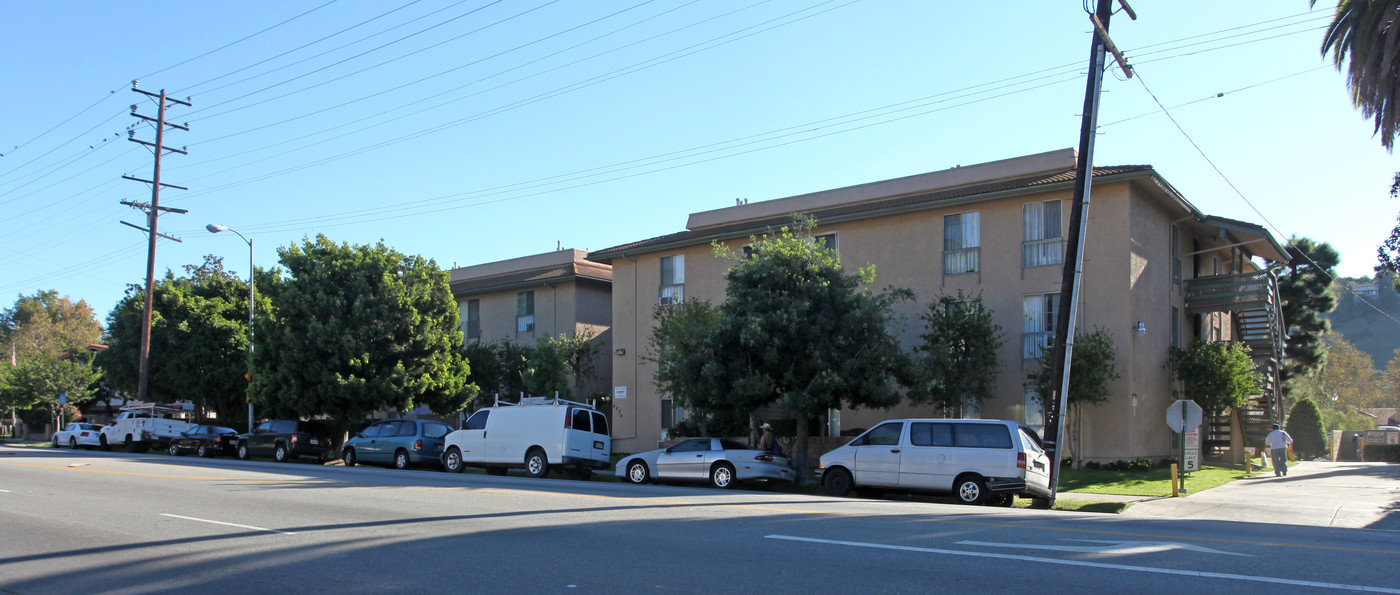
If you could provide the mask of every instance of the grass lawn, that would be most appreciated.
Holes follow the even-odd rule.
[[[1161,467],[1146,471],[1117,471],[1061,468],[1059,491],[1136,496],[1171,497],[1171,475],[1169,467]],[[1250,476],[1244,470],[1220,467],[1205,466],[1199,471],[1188,474],[1185,480],[1186,491],[1194,493]]]

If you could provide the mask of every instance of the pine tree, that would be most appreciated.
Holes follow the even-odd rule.
[[[1323,455],[1327,450],[1327,442],[1324,430],[1320,411],[1316,403],[1311,398],[1304,398],[1295,404],[1289,414],[1285,429],[1294,440],[1294,451],[1300,459],[1308,459]]]

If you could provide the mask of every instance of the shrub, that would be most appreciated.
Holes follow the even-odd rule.
[[[1324,454],[1327,450],[1327,442],[1323,427],[1321,413],[1316,403],[1310,398],[1305,397],[1294,405],[1290,411],[1286,425],[1286,430],[1294,440],[1294,450],[1301,459],[1311,459]]]

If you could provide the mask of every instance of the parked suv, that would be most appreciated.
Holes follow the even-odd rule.
[[[270,456],[281,463],[296,458],[313,458],[319,460],[325,460],[331,458],[334,452],[326,425],[320,422],[292,420],[269,420],[261,423],[252,432],[239,436],[237,451],[237,457],[244,460],[257,456]]]
[[[497,401],[496,406],[478,410],[469,417],[464,428],[447,435],[442,456],[443,469],[449,472],[461,472],[465,466],[481,467],[492,475],[503,475],[511,468],[523,468],[531,477],[544,477],[552,467],[565,467],[574,478],[588,478],[594,469],[608,469],[611,452],[611,439],[606,416],[588,404],[554,398],[534,397],[524,399],[518,404]]]
[[[818,475],[827,492],[834,496],[843,496],[857,488],[952,494],[962,503],[1011,506],[1014,496],[1045,498],[1049,497],[1049,460],[1034,429],[1012,421],[959,419],[901,419],[885,421],[845,445],[821,456]]]
[[[360,463],[392,464],[396,469],[405,469],[413,465],[439,464],[445,435],[454,430],[446,424],[434,421],[409,419],[392,419],[376,422],[346,442],[340,452],[346,468]]]

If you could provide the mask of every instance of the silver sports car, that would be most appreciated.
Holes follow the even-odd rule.
[[[750,480],[776,480],[794,482],[796,476],[788,458],[779,453],[755,449],[741,443],[721,438],[695,438],[680,442],[668,448],[650,451],[624,457],[616,466],[615,475],[636,484],[658,481],[707,481],[715,487],[728,488]]]

